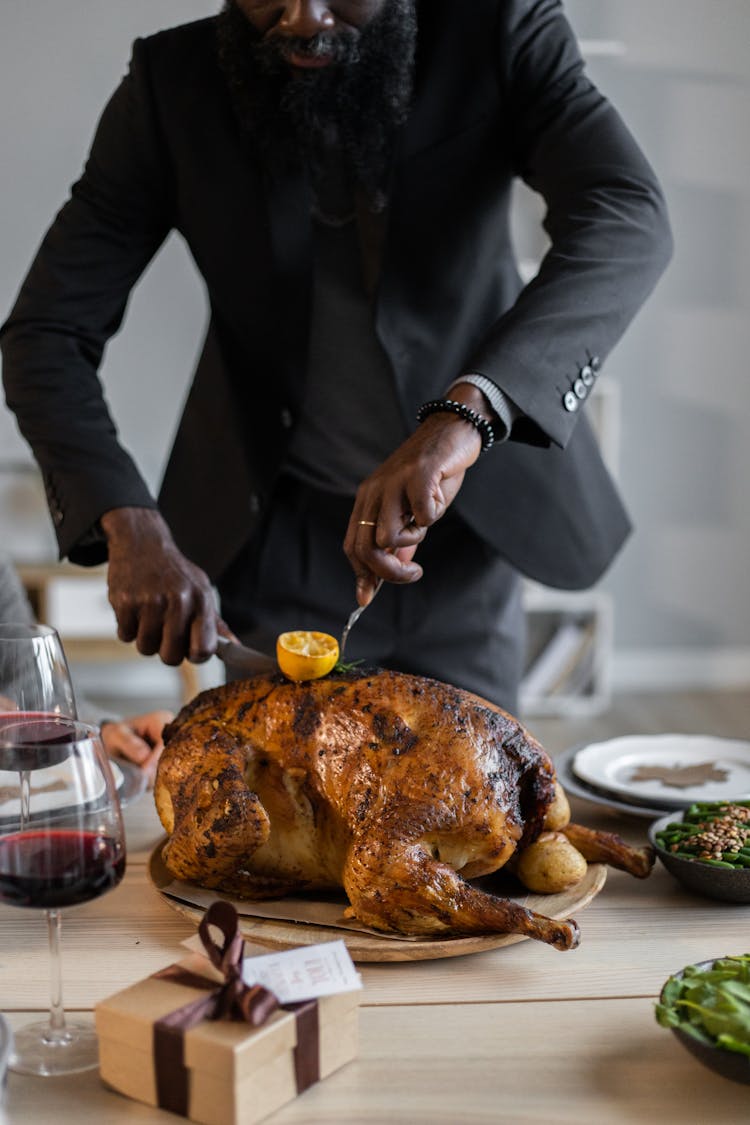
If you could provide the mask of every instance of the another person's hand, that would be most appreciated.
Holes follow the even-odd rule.
[[[118,720],[105,720],[101,725],[102,741],[107,752],[113,758],[119,757],[139,765],[149,776],[150,784],[153,782],[159,758],[164,746],[163,739],[163,728],[175,717],[170,710],[156,710],[147,713]]]
[[[421,577],[422,569],[414,559],[414,555],[428,528],[443,516],[460,489],[466,471],[477,459],[481,451],[481,436],[470,424],[451,413],[436,413],[427,417],[407,440],[371,475],[359,487],[344,542],[344,549],[356,575],[358,603],[368,605],[378,577],[396,583],[412,583]]]
[[[101,523],[108,542],[108,575],[109,599],[116,615],[119,638],[126,642],[135,641],[138,651],[144,655],[158,654],[167,665],[178,665],[185,659],[198,663],[206,660],[215,652],[217,631],[227,631],[217,612],[211,584],[206,574],[179,551],[164,520],[157,511],[144,508],[122,508],[109,511],[102,516]]]

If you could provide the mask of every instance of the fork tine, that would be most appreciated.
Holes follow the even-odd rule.
[[[339,660],[342,660],[350,631],[353,626],[367,607],[368,606],[357,606],[350,615],[341,636],[341,640],[339,646]],[[381,577],[376,584],[369,605],[381,588],[384,580]]]

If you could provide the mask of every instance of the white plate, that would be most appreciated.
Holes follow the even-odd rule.
[[[71,807],[81,787],[81,770],[87,768],[87,761],[79,758],[74,769],[69,760],[35,772],[30,812],[32,818],[39,813]],[[14,771],[0,771],[0,819],[16,818],[20,815],[19,774]],[[91,778],[86,778],[85,788],[88,795],[87,805],[104,796],[104,780],[98,769]],[[125,779],[122,770],[115,762],[110,761],[116,786],[120,790]]]
[[[553,759],[557,777],[568,796],[572,796],[612,812],[653,820],[667,813],[677,811],[667,807],[663,804],[659,807],[642,805],[635,799],[620,798],[590,786],[575,776],[571,768],[575,754],[579,751],[580,747],[574,747],[555,755]],[[686,801],[686,806],[692,802]]]
[[[656,736],[628,736],[590,745],[576,753],[572,762],[572,773],[581,780],[613,795],[665,808],[679,808],[696,801],[735,799],[750,799],[750,742],[698,735],[665,734]]]

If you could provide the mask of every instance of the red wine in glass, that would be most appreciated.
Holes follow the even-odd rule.
[[[0,838],[0,902],[10,905],[47,910],[75,906],[95,898],[118,885],[125,872],[125,853],[120,841],[94,831],[51,829],[21,831]]]
[[[75,720],[66,721],[57,715],[38,711],[15,711],[0,714],[0,770],[20,772],[46,768],[56,765],[65,760],[69,752],[65,747],[75,736]]]
[[[41,721],[48,716],[76,716],[76,707],[71,678],[61,640],[55,629],[50,626],[24,623],[0,623],[0,744],[9,742],[3,735],[3,728],[15,720],[37,717]],[[20,816],[23,824],[28,820],[30,796],[29,770],[43,767],[40,759],[36,764],[17,751],[13,754],[3,751],[0,770],[16,770],[20,779]],[[41,731],[36,741],[42,743]]]
[[[68,745],[75,736],[75,720],[64,720],[60,716],[40,711],[14,711],[0,714],[0,770],[17,772],[19,776],[20,810],[21,828],[27,824],[30,816],[30,772],[58,765],[64,761],[70,752]]]
[[[0,765],[21,772],[29,788],[30,816],[0,816],[0,904],[44,911],[48,922],[52,975],[50,1020],[26,1026],[17,1032],[9,1069],[36,1075],[70,1074],[98,1066],[97,1039],[92,1025],[68,1022],[63,1011],[59,946],[62,908],[81,907],[117,886],[125,872],[125,846],[123,826],[115,782],[98,729],[76,721],[43,713],[6,713],[0,717]],[[50,790],[48,766],[61,764],[64,789]]]

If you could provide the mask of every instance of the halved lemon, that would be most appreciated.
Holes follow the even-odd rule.
[[[276,654],[280,669],[290,679],[296,681],[306,681],[320,678],[328,674],[339,660],[339,646],[337,640],[331,635],[321,632],[300,630],[282,633],[277,637]]]

